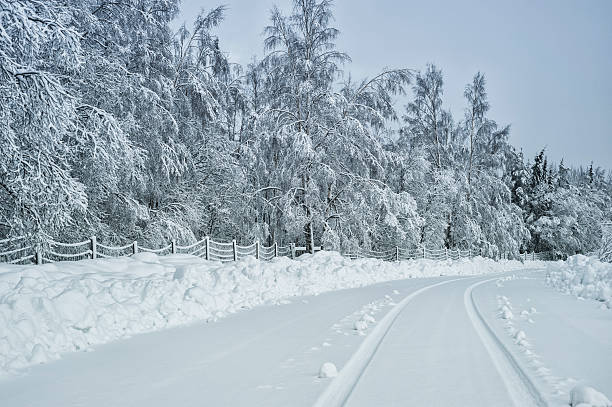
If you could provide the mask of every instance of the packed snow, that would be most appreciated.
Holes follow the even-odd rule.
[[[319,374],[319,378],[333,378],[337,376],[338,374],[336,366],[332,363],[330,362],[326,362],[321,366]]]
[[[480,258],[451,261],[414,260],[395,263],[369,259],[350,260],[335,252],[320,252],[313,255],[303,255],[296,260],[277,258],[269,263],[250,258],[237,262],[223,264],[185,255],[158,256],[151,253],[141,253],[131,257],[89,260],[32,266],[0,265],[0,332],[6,333],[0,338],[0,373],[6,374],[28,366],[56,359],[66,352],[90,350],[93,345],[105,343],[143,332],[148,332],[200,320],[215,320],[228,314],[261,304],[279,302],[288,297],[316,294],[328,291],[363,286],[388,280],[446,275],[471,275],[523,269],[524,265],[517,261],[495,262],[489,259]]]
[[[571,294],[581,298],[592,299],[603,302],[603,307],[612,308],[612,263],[601,262],[597,258],[580,255],[570,256],[567,261],[554,263],[548,266],[549,268],[546,278],[547,283],[551,286],[563,292]]]
[[[573,388],[570,394],[570,406],[575,407],[612,407],[612,402],[604,395],[598,391],[591,387],[581,385]]]
[[[552,274],[559,276],[568,270],[568,263],[574,264],[575,258],[567,262],[550,263],[548,269],[521,274],[516,273],[512,278],[504,277],[494,291],[485,287],[477,292],[478,305],[483,309],[497,309],[496,313],[489,314],[489,320],[498,337],[508,348],[550,406],[568,405],[585,407],[600,405],[594,391],[584,389],[594,388],[604,396],[612,393],[612,317],[607,308],[603,309],[591,300],[578,301],[561,290],[555,290],[545,284]],[[506,318],[508,313],[513,314],[513,318]]]
[[[579,301],[544,285],[546,270],[534,271],[529,263],[519,272],[470,278],[453,277],[403,279],[302,297],[272,299],[265,305],[231,315],[214,323],[200,322],[132,337],[95,348],[95,352],[76,352],[56,362],[38,366],[0,380],[0,405],[29,407],[71,404],[74,399],[87,406],[195,406],[201,404],[203,393],[210,405],[311,405],[323,400],[319,405],[329,407],[329,397],[352,393],[346,405],[534,405],[530,403],[516,403],[530,381],[548,406],[569,405],[573,387],[587,385],[608,398],[612,392],[612,356],[611,313],[598,307],[594,301]],[[475,313],[476,308],[529,379],[525,381],[503,367],[503,349],[494,342],[483,342],[482,333],[492,337]],[[302,264],[283,259],[296,267],[323,263],[316,255]],[[280,285],[287,279],[287,270],[275,266]],[[253,276],[250,282],[241,284],[237,294],[251,284],[265,285]],[[261,263],[260,272],[264,281],[272,263]],[[356,321],[367,321],[367,328],[362,332],[354,329]],[[334,273],[336,260],[327,258],[329,272]],[[504,307],[513,313],[513,319],[501,318]],[[322,369],[325,363],[334,363],[337,378],[332,370]],[[225,269],[236,264],[214,265]]]

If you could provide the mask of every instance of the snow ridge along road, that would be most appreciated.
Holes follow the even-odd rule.
[[[318,399],[313,407],[339,407],[345,404],[379,347],[381,343],[389,331],[396,319],[409,302],[422,293],[435,287],[457,281],[462,279],[458,278],[429,285],[415,291],[406,297],[391,309],[368,335],[347,363]]]
[[[528,376],[522,369],[510,352],[494,333],[480,312],[474,300],[473,293],[474,288],[498,279],[494,278],[478,282],[468,287],[464,293],[464,300],[465,308],[475,330],[480,338],[503,381],[513,401],[516,406],[531,406],[544,407],[548,405],[538,390]]]

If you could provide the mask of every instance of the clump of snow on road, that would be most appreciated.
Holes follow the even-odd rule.
[[[582,255],[576,255],[571,257],[567,261],[553,263],[549,265],[546,279],[547,284],[563,292],[571,294],[581,298],[594,299],[603,302],[607,308],[612,308],[612,263],[602,262],[595,258]]]
[[[531,324],[536,323],[530,317],[535,315],[538,311],[533,307],[520,311],[520,318],[507,317],[508,313],[512,316],[513,305],[509,298],[503,295],[497,295],[498,311],[499,318],[503,321],[503,325],[506,332],[512,339],[518,350],[523,354],[528,365],[541,380],[549,386],[556,396],[567,394],[568,388],[576,382],[573,378],[563,378],[553,375],[550,369],[544,365],[541,357],[534,349],[525,331],[520,329],[521,319],[526,321]]]
[[[368,326],[367,322],[362,320],[357,320],[359,321],[355,321],[354,326],[354,330],[359,331],[363,331],[367,330]]]
[[[364,313],[361,318],[361,321],[372,324],[376,322],[375,318],[371,315],[367,313]]]
[[[570,397],[570,406],[575,407],[612,407],[612,402],[603,394],[599,392],[591,387],[581,385],[575,387],[571,390]]]
[[[329,362],[325,362],[321,367],[319,373],[319,378],[333,378],[337,376],[338,374],[336,366],[333,363]]]
[[[391,280],[446,275],[471,275],[518,270],[526,266],[516,261],[497,262],[482,258],[446,261],[418,260],[391,262],[369,259],[350,260],[335,252],[320,252],[301,256],[296,260],[277,258],[270,262],[260,262],[254,258],[223,264],[188,255],[172,255],[159,257],[151,253],[142,253],[132,257],[65,262],[35,266],[0,265],[0,374],[58,358],[62,353],[89,349],[93,346],[134,335],[200,320],[215,320],[228,314],[264,303],[280,303],[286,297],[309,295],[340,289],[358,287]]]

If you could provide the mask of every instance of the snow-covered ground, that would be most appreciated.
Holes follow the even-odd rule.
[[[550,288],[546,281],[552,266],[548,270],[508,277],[500,280],[494,285],[479,287],[474,294],[479,307],[484,310],[489,310],[485,314],[490,325],[503,343],[515,356],[517,361],[533,382],[550,406],[561,406],[569,403],[573,389],[582,386],[593,387],[608,396],[612,395],[612,312],[599,302],[569,295]],[[564,269],[567,265],[556,264]],[[603,406],[609,404],[595,404]]]
[[[212,323],[198,323],[136,336],[96,347],[93,352],[74,352],[57,361],[31,368],[27,374],[0,379],[0,406],[25,407],[69,406],[75,404],[89,407],[246,406],[311,406],[332,380],[319,378],[320,369],[325,362],[332,362],[341,370],[368,333],[355,330],[354,323],[366,311],[378,321],[399,300],[410,292],[448,277],[409,279],[326,293],[315,296],[294,297],[286,304],[260,306],[248,311],[235,313]]]
[[[230,406],[439,405],[566,405],[590,399],[593,406],[607,406],[612,386],[612,312],[600,302],[568,295],[552,288],[551,273],[569,271],[574,263],[496,262],[480,259],[449,262],[417,261],[390,264],[373,260],[350,261],[334,253],[320,253],[293,261],[281,258],[266,264],[253,259],[222,265],[184,256],[157,257],[145,254],[130,258],[33,267],[0,267],[0,352],[4,374],[0,381],[0,406],[109,406],[226,405]],[[39,364],[61,356],[61,360]]]
[[[352,261],[333,252],[320,252],[314,255],[303,255],[294,261],[287,258],[277,258],[270,262],[261,262],[253,258],[233,263],[210,262],[190,255],[158,256],[151,253],[141,253],[131,257],[79,261],[33,266],[0,265],[0,375],[59,358],[62,353],[90,349],[94,346],[134,335],[201,320],[213,321],[228,314],[262,304],[278,302],[290,297],[316,294],[332,290],[365,286],[378,282],[408,278],[447,275],[471,275],[519,269],[523,266],[517,261],[498,263],[483,258],[443,262],[424,260],[395,263],[366,259]]]

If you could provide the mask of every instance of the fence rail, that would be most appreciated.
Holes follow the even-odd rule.
[[[225,262],[235,261],[251,256],[262,260],[269,261],[276,257],[287,257],[294,258],[308,251],[306,247],[293,244],[281,246],[275,242],[270,246],[266,246],[257,241],[245,246],[238,245],[235,240],[231,242],[218,242],[207,237],[194,243],[184,246],[180,246],[173,240],[166,246],[158,248],[140,247],[137,241],[121,246],[106,245],[97,241],[96,237],[92,236],[89,240],[72,243],[66,243],[49,240],[41,244],[32,244],[24,237],[18,237],[0,240],[0,263],[21,264],[40,264],[87,259],[120,257],[132,255],[141,252],[154,253],[158,255],[177,254],[191,254],[209,260]],[[313,252],[322,250],[322,246],[316,246],[312,248]]]
[[[137,241],[121,246],[103,245],[93,235],[90,239],[81,242],[67,243],[50,240],[42,244],[33,244],[24,237],[18,237],[0,240],[0,263],[23,264],[40,264],[87,259],[120,257],[132,255],[140,252],[153,253],[158,255],[177,254],[189,254],[209,260],[225,262],[235,261],[251,256],[264,261],[269,261],[276,257],[287,257],[294,258],[308,251],[305,246],[297,246],[293,243],[285,246],[280,246],[275,242],[270,246],[264,246],[258,240],[247,246],[238,245],[236,241],[228,242],[218,242],[207,237],[201,240],[185,246],[180,246],[173,240],[168,245],[158,248],[140,247]],[[457,249],[429,249],[424,247],[412,249],[396,247],[387,250],[379,251],[364,249],[359,249],[343,254],[350,259],[365,258],[372,258],[387,261],[396,261],[416,259],[447,260],[455,260],[477,256],[484,256],[482,250],[478,249],[461,250]],[[521,258],[525,260],[548,260],[548,253],[522,253]],[[322,246],[314,246],[312,252],[323,250]],[[507,254],[496,258],[508,258]]]
[[[351,259],[366,258],[373,258],[388,261],[396,261],[420,259],[441,260],[456,260],[478,256],[485,257],[489,257],[480,249],[469,249],[465,250],[440,248],[441,249],[428,249],[424,247],[413,249],[406,249],[397,247],[384,251],[376,251],[364,249],[360,249],[344,254]],[[520,254],[520,259],[525,260],[548,260],[550,255],[547,252],[539,253],[532,252],[532,253],[525,252]],[[493,258],[496,259],[508,259],[512,257],[505,253]]]

